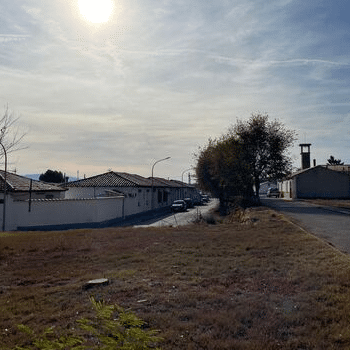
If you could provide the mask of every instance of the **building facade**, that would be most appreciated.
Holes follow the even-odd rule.
[[[299,171],[291,175],[290,177],[279,183],[279,189],[283,198],[288,199],[309,199],[313,198],[334,199],[346,199],[350,198],[350,185],[349,166],[324,166],[320,165]]]

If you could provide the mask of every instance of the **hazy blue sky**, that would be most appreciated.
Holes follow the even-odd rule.
[[[154,175],[181,179],[181,173],[193,164],[193,153],[211,137],[221,136],[238,118],[245,120],[253,112],[267,113],[297,131],[299,139],[292,151],[296,166],[300,164],[298,143],[312,142],[311,157],[323,165],[331,154],[350,164],[350,2],[346,0],[171,0],[115,0],[114,12],[107,23],[96,25],[83,18],[78,7],[78,0],[3,0],[0,4],[0,103],[4,106],[8,103],[28,132],[25,142],[29,148],[10,156],[11,167],[23,174],[43,172],[48,168],[57,169],[72,175],[78,172],[91,176],[111,169],[150,176],[152,163],[170,155],[170,160],[157,164]]]

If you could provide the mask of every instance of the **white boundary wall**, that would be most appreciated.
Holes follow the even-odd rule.
[[[5,230],[32,229],[44,228],[53,229],[96,226],[100,223],[105,223],[115,220],[122,219],[124,214],[124,199],[122,196],[114,197],[87,199],[69,199],[47,200],[32,200],[29,212],[29,201],[14,201],[11,197],[7,197],[6,210]],[[1,225],[3,222],[3,203],[0,206],[0,213]]]

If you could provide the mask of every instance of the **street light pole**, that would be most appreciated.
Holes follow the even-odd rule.
[[[6,209],[6,197],[7,179],[7,153],[5,148],[2,142],[0,142],[0,144],[3,150],[4,154],[5,162],[4,181],[4,185],[3,204],[3,214],[2,227],[2,231],[5,231],[5,227]]]
[[[191,170],[193,168],[188,168],[190,169],[187,169],[183,171],[181,176],[182,182],[182,197],[184,197],[184,186],[183,177],[184,173]]]
[[[153,173],[154,175],[154,168],[156,164],[162,161],[164,161],[171,158],[170,156],[165,158],[164,158],[156,161],[152,166],[151,179],[152,183],[151,184],[151,210],[155,209],[154,208],[154,196],[153,192],[154,182]]]

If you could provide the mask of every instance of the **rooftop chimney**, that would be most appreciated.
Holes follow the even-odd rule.
[[[301,148],[301,162],[302,170],[310,168],[310,148],[311,144],[299,144],[299,145]],[[306,152],[304,148],[308,149],[306,150]]]

